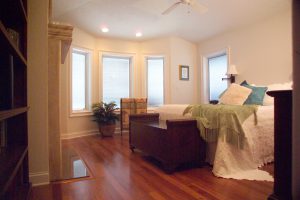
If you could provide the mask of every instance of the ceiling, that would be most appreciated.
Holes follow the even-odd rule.
[[[160,14],[178,0],[53,0],[53,20],[57,22],[62,22],[71,24],[97,37],[108,37],[131,40],[141,41],[160,37],[171,36],[177,36],[193,42],[197,42],[237,27],[244,26],[274,15],[285,10],[290,9],[291,4],[291,0],[195,0],[207,8],[206,12],[200,14],[186,5],[181,4],[167,15]],[[101,33],[101,27],[105,25],[111,30],[107,33]],[[139,38],[134,37],[137,31],[141,31],[143,36]]]

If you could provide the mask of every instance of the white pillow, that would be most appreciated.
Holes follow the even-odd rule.
[[[220,103],[224,104],[233,105],[243,105],[243,104],[246,100],[252,91],[251,89],[243,86],[237,85],[239,84],[232,83],[230,86],[222,96],[220,99]]]
[[[268,87],[267,91],[278,90],[287,90],[292,89],[292,82],[287,82],[285,83],[271,84],[266,87]],[[270,105],[274,105],[274,98],[266,94],[264,98],[263,105],[267,105],[266,106]]]

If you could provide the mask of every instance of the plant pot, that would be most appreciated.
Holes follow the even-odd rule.
[[[100,134],[102,135],[100,136],[106,137],[110,137],[114,134],[116,126],[115,122],[114,124],[98,124]]]

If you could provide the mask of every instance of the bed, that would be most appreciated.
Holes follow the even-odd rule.
[[[244,122],[242,125],[246,137],[243,149],[241,149],[224,141],[219,138],[216,142],[208,142],[206,152],[206,162],[210,163],[213,167],[212,173],[218,177],[238,179],[273,181],[273,177],[268,173],[258,168],[274,160],[274,109],[272,104],[268,106],[259,106],[257,112],[258,123],[255,126],[254,119],[254,115],[250,115]],[[154,111],[159,114],[160,120],[165,121],[171,119],[191,118],[190,114],[183,116],[184,111],[188,105],[178,104],[163,105]]]

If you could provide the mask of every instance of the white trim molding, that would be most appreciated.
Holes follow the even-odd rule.
[[[165,53],[145,53],[141,55],[142,71],[141,80],[142,92],[142,96],[147,97],[147,58],[163,58],[164,64],[164,77],[163,75],[164,83],[164,104],[170,104],[171,102],[171,91],[170,87],[171,83],[171,79],[170,75],[171,73],[170,64],[170,60],[169,55],[168,55]]]
[[[92,100],[91,93],[91,82],[92,80],[91,73],[93,66],[93,50],[72,45],[71,47],[69,59],[70,60],[70,64],[68,70],[68,83],[69,81],[68,90],[69,117],[85,116],[90,114],[91,112],[91,98]],[[80,53],[79,54],[85,55],[86,60],[85,67],[86,77],[85,85],[86,89],[85,100],[85,108],[82,110],[73,110],[72,105],[72,86],[73,88],[72,82],[73,58],[72,52]]]
[[[41,172],[29,173],[30,182],[31,182],[33,186],[36,186],[49,184],[49,171],[43,171],[45,172]]]
[[[145,96],[149,99],[148,96],[148,63],[148,59],[162,59],[163,61],[163,104],[166,104],[166,94],[167,88],[166,90],[167,76],[166,78],[167,74],[166,61],[166,57],[164,54],[158,55],[160,54],[154,55],[150,55],[147,54],[143,55],[143,62],[144,64],[143,69],[144,67],[143,79],[141,80],[145,80],[143,82],[144,85],[142,89],[143,89],[143,96]],[[151,108],[152,110],[154,109],[152,108]],[[149,104],[149,100],[148,101]]]
[[[201,60],[201,81],[202,79],[201,89],[202,93],[200,97],[200,102],[203,103],[209,103],[209,82],[208,78],[209,74],[208,69],[208,60],[210,57],[214,57],[219,55],[222,54],[226,54],[227,56],[227,66],[231,65],[230,64],[231,52],[231,47],[229,46],[225,47],[222,47],[217,50],[203,53],[203,51],[200,56]]]
[[[74,111],[70,114],[69,118],[70,116],[70,118],[77,117],[92,116],[93,115],[92,111],[88,111],[87,110],[83,111]]]
[[[90,130],[77,132],[67,133],[62,133],[61,136],[61,140],[65,140],[70,139],[82,137],[90,136],[99,134],[99,130],[97,129],[93,129],[95,130]],[[120,128],[118,125],[115,130],[115,134],[117,135],[121,133]]]
[[[78,132],[64,133],[61,134],[61,139],[63,140],[67,139],[71,139],[81,137],[89,136],[99,134],[99,130],[95,129],[93,130],[82,131]]]

